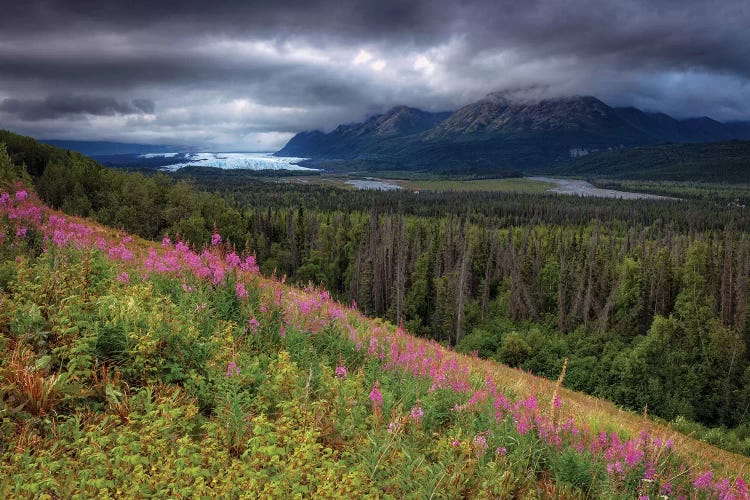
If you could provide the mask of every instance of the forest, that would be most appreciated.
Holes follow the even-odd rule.
[[[743,207],[711,199],[663,201],[627,201],[510,193],[427,193],[359,192],[330,187],[285,184],[271,178],[215,172],[146,175],[106,169],[83,156],[28,142],[4,136],[9,156],[0,159],[0,176],[27,175],[50,206],[152,239],[181,237],[199,248],[211,241],[214,227],[221,227],[224,238],[254,253],[262,273],[302,285],[323,285],[333,296],[372,316],[384,317],[414,334],[556,380],[568,358],[565,386],[610,400],[627,408],[669,421],[677,428],[734,451],[750,455],[750,372],[748,290],[750,271],[750,217]],[[27,166],[21,174],[15,164]]]

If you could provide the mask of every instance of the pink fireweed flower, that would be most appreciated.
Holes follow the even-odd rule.
[[[279,329],[279,335],[283,338],[287,337],[286,336],[286,330],[284,326],[285,325],[281,325]]]
[[[242,282],[237,282],[235,289],[236,296],[240,299],[246,298],[249,294],[244,285]]]
[[[335,368],[335,376],[338,378],[346,378],[347,374],[347,369],[344,365],[340,365]]]
[[[52,240],[57,247],[61,247],[64,246],[68,238],[67,234],[63,231],[56,229],[55,229],[53,233],[53,235]]]
[[[255,318],[253,318],[249,320],[248,324],[249,326],[254,332],[257,331],[257,330],[260,325],[259,321]]]
[[[22,237],[26,236],[27,232],[27,228],[25,227],[18,227],[16,233],[16,237]]]
[[[235,268],[239,266],[241,262],[240,257],[235,253],[237,252],[231,252],[231,253],[227,255],[225,260],[226,260],[227,265],[231,268]]]
[[[557,410],[559,410],[562,406],[562,402],[561,398],[557,395],[555,395],[553,402],[553,408]]]
[[[667,496],[671,496],[673,491],[672,484],[668,482],[664,483],[662,483],[660,487],[660,493],[663,495]]]
[[[164,236],[162,240],[162,247],[166,247],[164,248],[171,246],[171,241],[169,237],[168,236]]]
[[[388,432],[391,433],[397,433],[401,426],[399,422],[397,421],[393,421],[389,423],[388,428]]]
[[[236,376],[240,374],[240,369],[233,360],[227,366],[226,376],[229,378]]]
[[[507,448],[505,447],[498,447],[496,450],[496,455],[501,456],[505,456],[507,453]]]
[[[699,476],[693,483],[693,486],[697,489],[707,489],[711,487],[712,477],[713,479],[713,474],[710,470]]]
[[[411,409],[410,414],[410,418],[415,421],[417,422],[421,421],[424,415],[423,409],[419,403],[418,403]]]
[[[453,441],[452,444],[453,447],[460,447],[461,443],[460,440],[457,439]]]
[[[117,276],[117,280],[120,282],[125,284],[129,282],[129,276],[127,272],[123,272]]]
[[[370,399],[372,403],[374,408],[378,409],[382,408],[383,404],[383,398],[379,383],[380,382],[376,381],[374,386],[373,386],[369,395],[369,399]]]
[[[256,261],[255,257],[252,255],[248,255],[245,259],[240,265],[240,269],[244,271],[248,271],[254,273],[259,272],[259,268]]]
[[[215,231],[212,235],[211,241],[211,245],[214,246],[218,245],[222,242],[222,238],[220,234],[216,232]]]
[[[15,193],[15,199],[20,202],[22,202],[26,199],[28,194],[26,190],[20,190]]]
[[[486,436],[482,434],[478,434],[474,439],[474,446],[476,454],[479,457],[483,456],[486,452],[488,448],[488,444],[486,438]]]

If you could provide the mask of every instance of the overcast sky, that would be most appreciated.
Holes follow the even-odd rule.
[[[274,150],[300,129],[327,128],[402,104],[438,111],[455,109],[494,91],[530,88],[542,95],[592,94],[612,105],[632,105],[681,117],[707,115],[720,120],[750,120],[750,0],[492,0],[470,1],[423,0],[233,1],[175,0],[81,1],[5,1],[0,18],[0,127],[41,138],[51,138],[190,145],[215,150]]]

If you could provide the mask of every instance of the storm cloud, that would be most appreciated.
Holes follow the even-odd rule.
[[[131,102],[119,101],[110,97],[70,95],[53,95],[41,100],[28,99],[24,100],[9,98],[0,101],[0,111],[15,115],[23,121],[36,121],[45,119],[68,118],[78,115],[89,115],[112,116],[118,114],[124,115],[133,114],[153,113],[155,108],[154,103],[147,99],[135,99]]]
[[[6,6],[0,25],[0,126],[40,137],[194,144],[208,148],[275,149],[298,130],[332,127],[402,103],[432,110],[454,109],[494,91],[525,88],[544,95],[593,94],[614,105],[633,105],[682,117],[707,115],[722,120],[750,120],[750,3],[745,0],[705,1],[592,0],[462,1],[429,0],[401,1],[202,2],[198,1],[123,2],[38,0]]]

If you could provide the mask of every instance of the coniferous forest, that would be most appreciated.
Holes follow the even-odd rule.
[[[186,170],[174,175],[148,175],[105,169],[87,158],[9,135],[7,164],[24,164],[40,195],[50,206],[152,239],[180,238],[199,247],[210,242],[214,228],[220,228],[226,241],[253,252],[263,274],[302,285],[323,285],[334,297],[372,316],[385,318],[419,336],[555,380],[568,358],[565,385],[669,422],[679,429],[743,454],[750,454],[750,332],[748,286],[750,271],[750,218],[746,209],[721,199],[639,200],[635,201],[511,193],[360,192],[333,187],[280,183],[275,179],[208,169]]]

